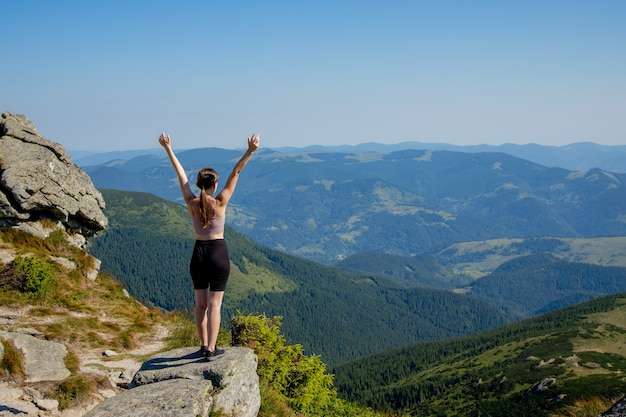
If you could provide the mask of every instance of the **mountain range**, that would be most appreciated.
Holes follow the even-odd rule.
[[[503,153],[486,152],[472,153],[454,151],[405,149],[388,153],[372,152],[347,153],[311,151],[296,153],[285,153],[260,149],[243,173],[228,213],[228,222],[233,228],[265,246],[330,265],[353,254],[372,251],[404,256],[435,253],[455,243],[503,238],[524,238],[542,236],[570,237],[626,236],[626,175],[595,168],[585,171],[574,171],[541,165]],[[137,156],[128,160],[117,160],[104,164],[84,167],[98,188],[148,192],[180,203],[180,190],[165,154]],[[192,177],[199,168],[210,165],[226,176],[240,155],[239,151],[209,148],[178,152],[179,158]]]
[[[387,153],[409,149],[416,149],[445,150],[469,153],[494,152],[505,153],[549,167],[559,167],[576,171],[585,171],[596,168],[612,172],[626,172],[623,162],[626,158],[626,146],[612,146],[602,145],[590,142],[581,142],[560,146],[549,146],[532,143],[521,145],[517,144],[487,145],[455,145],[443,143],[407,142],[388,144],[371,142],[354,145],[344,145],[330,146],[316,145],[304,147],[272,147],[274,151],[285,153],[322,152],[356,153],[369,152]],[[87,166],[100,165],[115,160],[128,160],[134,157],[144,155],[160,155],[164,151],[160,148],[102,152],[82,151],[68,151],[79,166]]]

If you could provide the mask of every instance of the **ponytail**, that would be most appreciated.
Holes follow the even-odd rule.
[[[217,172],[211,168],[203,168],[198,174],[196,186],[201,190],[200,197],[200,219],[204,229],[210,227],[210,219],[213,217],[216,205],[216,201],[207,190],[211,189],[216,184],[218,177]]]
[[[205,189],[201,189],[200,200],[200,217],[203,228],[207,228],[210,227],[210,220],[214,214],[215,204],[215,200]]]

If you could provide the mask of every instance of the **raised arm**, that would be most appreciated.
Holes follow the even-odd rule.
[[[166,151],[171,163],[175,170],[178,178],[180,187],[184,201],[189,207],[189,203],[195,196],[190,187],[187,176],[182,166],[178,160],[172,148],[170,136],[164,133],[159,136],[159,142],[163,147]]]
[[[217,197],[217,199],[223,207],[228,203],[235,189],[239,176],[239,175],[250,159],[254,151],[258,148],[260,141],[260,136],[256,133],[246,139],[248,140],[248,148],[242,157],[235,165],[226,182],[224,187]]]

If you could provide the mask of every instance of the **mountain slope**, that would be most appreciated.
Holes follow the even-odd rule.
[[[407,287],[423,287],[445,289],[453,289],[467,285],[471,281],[470,277],[454,273],[440,265],[436,258],[425,254],[407,257],[376,252],[364,252],[350,256],[334,265],[338,268],[363,273],[374,274],[387,277]]]
[[[514,238],[503,238],[490,240],[461,242],[456,243],[439,251],[434,255],[442,266],[454,268],[456,272],[478,278],[486,275],[508,261],[518,257],[539,253],[549,253],[564,261],[585,263],[603,266],[615,266],[626,267],[626,259],[623,255],[626,251],[626,237],[622,236],[612,237],[572,238],[548,237]]]
[[[470,245],[464,246],[465,252],[445,255],[447,260],[456,259],[464,263],[463,268],[467,268],[473,257],[478,261],[488,258],[493,270],[484,276],[472,279],[469,275],[451,272],[461,270],[460,266],[450,263],[445,267],[438,263],[436,258],[425,255],[405,257],[380,253],[364,253],[351,256],[338,263],[338,267],[362,273],[372,273],[387,277],[407,287],[423,287],[452,289],[456,292],[480,299],[503,310],[513,317],[524,318],[576,304],[602,296],[626,291],[626,266],[608,266],[579,262],[572,262],[567,259],[585,259],[574,247],[561,239],[520,239],[507,245],[503,240],[492,242],[483,242],[478,246],[481,250],[475,253],[469,251]],[[595,257],[592,245],[599,246],[603,257],[595,261],[620,265],[625,262],[619,244],[624,244],[622,237],[608,240],[615,246],[608,251],[603,244],[606,239],[585,239],[585,252],[591,258]],[[453,247],[442,252],[453,252]],[[503,263],[497,263],[498,254]]]
[[[385,279],[354,275],[279,252],[258,244],[229,228],[226,234],[233,269],[224,303],[224,322],[238,310],[248,313],[284,316],[282,328],[289,341],[302,344],[309,352],[321,355],[329,364],[388,349],[407,345],[420,341],[441,339],[473,333],[507,323],[505,316],[486,303],[449,292],[429,289],[404,289]],[[105,213],[109,219],[109,229],[93,240],[89,250],[102,261],[102,268],[121,278],[131,293],[139,299],[167,309],[188,309],[192,304],[192,291],[188,275],[188,265],[193,237],[185,207],[148,194],[108,190],[101,190],[106,202]]]
[[[473,282],[467,294],[500,307],[511,314],[526,317],[534,315],[590,300],[599,296],[618,293],[626,291],[626,267],[610,267],[562,261],[548,254],[536,254],[517,258],[507,262],[490,274]]]
[[[426,416],[547,416],[579,401],[599,397],[616,398],[624,394],[623,374],[626,370],[626,317],[623,312],[626,307],[626,294],[617,294],[547,314],[476,335],[447,341],[427,343],[363,358],[335,366],[336,384],[342,397],[380,408],[390,408],[406,411],[407,415]]]

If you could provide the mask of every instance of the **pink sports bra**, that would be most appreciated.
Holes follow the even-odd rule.
[[[210,219],[210,223],[209,227],[205,228],[203,226],[200,217],[192,217],[192,223],[194,231],[197,236],[204,236],[208,237],[209,235],[222,234],[224,231],[225,221],[225,217],[213,217]]]

